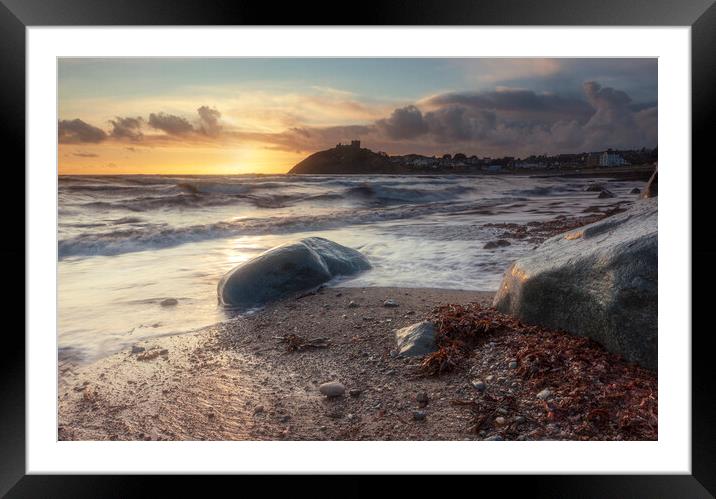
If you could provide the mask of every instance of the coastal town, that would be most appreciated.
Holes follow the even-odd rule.
[[[653,172],[658,160],[658,148],[647,148],[623,150],[611,149],[589,152],[531,155],[523,158],[511,156],[497,157],[483,157],[457,152],[429,156],[418,154],[392,155],[382,151],[376,152],[361,146],[361,140],[352,140],[349,145],[340,143],[334,148],[312,154],[293,168],[289,173],[326,174],[335,173],[345,174],[362,173],[449,173],[460,174],[483,173],[551,173],[562,174],[601,171],[613,174],[620,171],[630,172],[645,169]]]

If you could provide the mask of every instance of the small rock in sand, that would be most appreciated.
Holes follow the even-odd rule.
[[[141,353],[145,351],[145,348],[140,346],[134,345],[131,348],[131,354],[136,354]]]
[[[421,405],[427,405],[429,398],[427,392],[419,392],[416,396],[416,401]]]
[[[350,390],[349,391],[349,395],[352,397],[357,397],[361,395],[362,391],[359,389],[354,388]]]
[[[547,389],[545,389],[541,391],[536,395],[538,399],[543,400],[545,400],[551,396],[552,394],[551,390]]]
[[[606,189],[605,189],[601,191],[598,196],[599,199],[609,198],[613,198],[616,196],[612,192]]]
[[[254,414],[264,413],[264,408],[262,405],[258,405],[260,406],[255,407],[254,412],[253,410]]]
[[[506,422],[505,418],[501,416],[500,416],[496,418],[495,419],[495,424],[499,426],[503,426]]]
[[[324,383],[319,386],[319,392],[329,398],[340,397],[345,393],[345,386],[337,381],[333,381]]]
[[[483,381],[479,380],[472,380],[471,383],[474,388],[479,391],[484,391],[486,387],[485,383]]]
[[[351,308],[355,308],[359,306],[355,301],[351,300],[348,304],[348,307]]]
[[[518,365],[517,361],[514,360],[509,363],[509,368],[511,369],[515,369],[519,366]]]
[[[417,410],[413,412],[413,419],[417,421],[421,421],[425,419],[427,415],[425,411]]]
[[[160,306],[164,307],[168,307],[175,306],[178,304],[178,300],[174,298],[166,298],[160,302]]]
[[[391,308],[392,307],[397,307],[399,306],[397,302],[395,300],[391,299],[388,299],[384,301],[383,306]]]

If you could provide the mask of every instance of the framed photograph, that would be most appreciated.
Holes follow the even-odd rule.
[[[693,182],[693,163],[706,163],[715,84],[716,9],[711,1],[606,2],[570,1],[478,3],[465,1],[361,4],[348,19],[317,14],[304,6],[278,9],[240,3],[39,1],[1,0],[3,145],[15,158],[4,202],[9,215],[25,207],[24,230],[17,215],[7,221],[26,246],[8,242],[7,261],[25,260],[25,337],[9,334],[4,366],[1,493],[11,497],[111,495],[141,495],[147,479],[100,476],[133,474],[430,474],[527,475],[520,480],[537,497],[711,497],[716,492],[710,336],[693,327],[692,311],[708,309],[706,294],[692,293],[692,272],[708,281],[712,250],[705,240],[708,182]],[[21,307],[19,294],[7,298],[8,310]]]

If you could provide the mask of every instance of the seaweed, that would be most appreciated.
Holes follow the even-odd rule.
[[[488,341],[499,347],[490,354],[498,357],[500,367],[516,363],[517,367],[501,372],[513,382],[519,380],[518,388],[512,389],[509,394],[493,392],[494,382],[483,392],[476,392],[474,399],[456,400],[452,404],[469,408],[473,415],[469,430],[477,432],[489,426],[497,412],[523,415],[526,425],[536,425],[531,438],[544,437],[545,427],[551,425],[572,439],[654,440],[658,434],[657,374],[625,360],[590,339],[521,322],[492,308],[473,303],[468,305],[445,305],[434,309],[433,318],[437,326],[436,341],[439,349],[424,359],[421,365],[424,374],[435,376],[459,369],[472,357],[479,359],[482,346]],[[524,428],[518,432],[515,422],[491,428],[505,438],[525,435]]]

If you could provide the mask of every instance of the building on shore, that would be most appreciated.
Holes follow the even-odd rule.
[[[622,166],[628,163],[618,154],[614,153],[610,151],[604,151],[599,158],[599,166],[607,167],[616,166]]]

